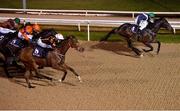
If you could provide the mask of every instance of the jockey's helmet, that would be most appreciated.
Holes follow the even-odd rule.
[[[16,18],[14,19],[15,23],[20,24],[20,19],[18,18]]]
[[[64,40],[64,38],[62,34],[59,33],[55,35],[56,39],[60,40]]]
[[[33,26],[33,30],[37,32],[40,32],[41,30],[40,26],[38,24],[34,24]]]
[[[30,22],[26,22],[25,25],[25,26],[32,25]]]
[[[155,14],[152,12],[148,13],[149,16],[153,18],[154,16],[155,18]]]
[[[25,27],[25,31],[30,34],[32,34],[33,30],[32,26],[29,25]]]

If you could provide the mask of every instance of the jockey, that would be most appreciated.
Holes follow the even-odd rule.
[[[27,43],[32,43],[33,35],[33,31],[37,31],[36,32],[40,31],[40,28],[35,27],[35,25],[29,24],[25,24],[23,28],[20,29],[18,33],[17,38],[12,39],[7,45],[8,50],[9,48],[10,54],[10,55],[15,56],[19,50],[20,50],[26,46],[29,44]]]
[[[63,40],[64,40],[64,38],[62,34],[56,32],[52,29],[47,29],[43,31],[46,35],[42,34],[41,33],[41,37],[38,39],[37,44],[39,46],[43,48],[53,49],[52,48],[52,46],[42,42],[42,39],[50,36],[56,37],[54,38],[59,41],[59,42]]]
[[[6,34],[11,32],[12,33],[16,32],[16,30],[18,30],[20,23],[20,19],[18,18],[14,18],[16,19],[9,19],[1,24],[0,25],[0,33],[2,34]]]
[[[17,64],[15,59],[17,56],[17,54],[20,50],[28,45],[27,42],[30,43],[32,43],[33,36],[33,32],[40,32],[40,28],[39,25],[35,24],[33,25],[29,23],[26,24],[19,30],[17,38],[12,39],[5,47],[6,48],[8,53],[9,53],[9,59],[8,64],[10,64],[10,66],[13,62]]]
[[[37,24],[31,25],[33,24],[28,23],[26,24],[25,25],[25,26],[19,30],[18,34],[18,38],[23,39],[21,40],[25,40],[31,42],[33,38],[33,34],[35,33],[39,33],[41,30],[39,25]]]
[[[33,56],[45,58],[47,55],[49,51],[54,50],[53,46],[54,47],[58,45],[55,43],[59,42],[64,39],[63,35],[59,33],[58,33],[53,29],[46,29],[42,31],[39,35],[39,37],[37,41],[37,44],[33,52]],[[45,41],[49,41],[49,43],[45,43]]]
[[[149,22],[153,23],[153,19],[155,16],[156,15],[152,12],[148,13],[147,14],[145,13],[140,14],[136,17],[135,22],[135,24],[139,26],[140,28],[138,29],[142,30],[147,27],[147,26]]]

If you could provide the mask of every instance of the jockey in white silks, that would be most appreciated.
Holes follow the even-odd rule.
[[[43,48],[50,48],[51,50],[52,46],[42,42],[41,37],[40,37],[37,42],[37,44]],[[59,33],[55,35],[55,37],[56,39],[62,41],[60,40],[64,40],[64,38],[62,34]]]

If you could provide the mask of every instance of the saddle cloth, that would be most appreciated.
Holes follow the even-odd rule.
[[[36,57],[45,58],[47,57],[48,51],[47,49],[37,45],[34,49],[33,52],[33,54],[32,55]]]
[[[138,26],[134,26],[136,25],[132,26],[131,30],[133,33],[137,33],[139,29],[138,30]]]
[[[24,42],[22,42],[24,41],[18,38],[14,38],[16,39],[12,39],[10,42],[11,45],[18,48],[24,48],[25,46]]]

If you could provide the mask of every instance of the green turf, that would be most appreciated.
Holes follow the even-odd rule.
[[[180,11],[180,1],[178,0],[27,0],[27,8],[46,9],[70,9],[74,10],[76,9],[80,9],[87,10],[85,9],[92,10],[112,10],[135,11]],[[3,8],[22,8],[22,0],[0,0],[1,2],[0,7]]]

